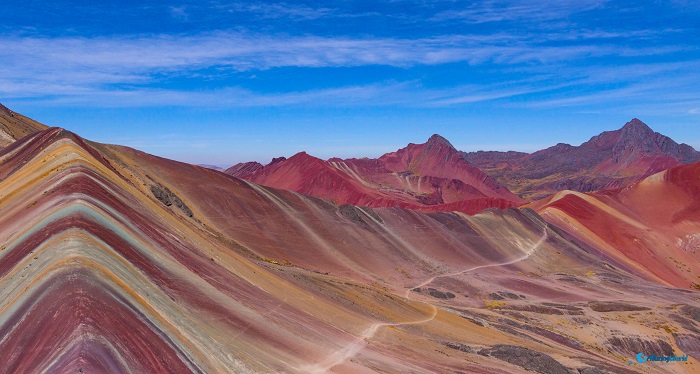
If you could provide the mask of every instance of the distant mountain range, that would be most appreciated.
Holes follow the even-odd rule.
[[[346,159],[332,158],[326,161],[301,152],[287,159],[281,157],[264,166],[256,162],[241,163],[227,169],[226,173],[267,186],[290,190],[309,195],[329,199],[337,203],[381,207],[397,206],[426,211],[444,211],[455,210],[472,213],[485,208],[516,206],[527,200],[538,199],[566,189],[584,192],[627,186],[657,172],[679,165],[700,161],[700,153],[687,144],[679,144],[667,137],[655,132],[638,119],[633,119],[618,130],[603,133],[578,146],[561,144],[533,153],[484,151],[467,153],[458,151],[443,137],[434,134],[425,144],[411,144],[395,152],[388,153],[377,159]]]
[[[297,192],[331,200],[338,204],[347,204],[374,207],[401,207],[424,211],[460,211],[472,214],[489,207],[505,208],[524,202],[475,166],[469,164],[447,140],[438,135],[433,135],[425,144],[411,144],[395,152],[388,153],[376,159],[345,159],[333,158],[325,161],[302,152],[287,159],[278,158],[266,166],[251,162],[234,165],[226,173],[263,185]]]
[[[592,138],[579,146],[573,146],[561,143],[549,148],[529,154],[514,152],[479,152],[461,153],[465,160],[478,167],[514,192],[527,199],[537,199],[565,189],[584,192],[622,187],[627,186],[648,176],[671,167],[700,161],[700,153],[687,144],[679,144],[670,138],[654,131],[636,117],[618,130],[605,132]]]
[[[199,164],[196,166],[198,166],[214,170],[221,171],[225,171],[225,168],[220,167],[220,166],[205,164]]]

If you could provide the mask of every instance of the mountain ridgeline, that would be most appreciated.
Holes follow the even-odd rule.
[[[239,176],[282,185],[290,190],[268,187],[215,170],[158,157],[127,147],[91,142],[67,130],[41,125],[4,108],[0,114],[8,142],[0,148],[0,357],[3,372],[133,373],[344,373],[369,372],[570,373],[686,372],[697,366],[700,353],[700,163],[673,166],[620,189],[592,192],[560,191],[526,206],[496,179],[486,175],[439,135],[374,159],[322,160],[303,153],[265,165],[248,164],[235,169]],[[690,161],[697,154],[641,127],[602,134],[586,146],[608,150],[617,158],[601,159],[591,165],[636,165],[645,157],[669,157],[678,164]],[[632,366],[628,363],[642,350],[648,355],[689,354],[688,362]],[[492,154],[502,162],[514,160],[507,154]],[[628,146],[641,135],[643,146]]]
[[[700,161],[700,153],[687,144],[679,144],[670,138],[655,132],[636,117],[618,130],[603,132],[577,147],[562,143],[533,153],[484,151],[466,153],[458,151],[443,137],[434,134],[425,144],[413,144],[375,159],[346,159],[332,158],[325,161],[302,152],[287,159],[280,158],[265,166],[256,162],[241,163],[233,166],[226,173],[264,185],[329,199],[337,203],[382,207],[397,206],[426,211],[440,211],[459,210],[470,214],[488,207],[502,208],[545,197],[562,190],[585,192],[624,187],[651,175],[671,167]]]
[[[562,190],[570,190],[586,192],[627,186],[648,176],[677,165],[694,163],[700,161],[700,153],[687,144],[679,144],[670,138],[654,131],[641,121],[635,118],[618,130],[605,132],[592,138],[579,146],[561,144],[529,154],[514,152],[479,152],[461,153],[465,160],[478,167],[514,192],[527,199],[538,199]]]
[[[253,162],[237,164],[225,171],[231,175],[249,180],[258,184],[297,192],[330,200],[338,204],[347,204],[374,207],[400,207],[423,211],[460,211],[471,214],[490,207],[505,208],[519,205],[523,201],[477,167],[470,165],[448,141],[438,135],[434,135],[425,144],[411,144],[395,152],[388,153],[376,159],[346,159],[332,158],[324,161],[301,151],[289,158],[278,158],[266,166]]]

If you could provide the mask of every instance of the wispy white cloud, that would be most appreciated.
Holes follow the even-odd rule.
[[[378,85],[369,85],[284,93],[257,93],[249,90],[236,87],[221,89],[189,91],[183,90],[156,88],[109,89],[98,89],[84,93],[77,93],[70,95],[39,98],[34,101],[43,105],[66,106],[133,107],[166,106],[195,107],[221,107],[225,108],[240,107],[277,107],[303,104],[324,105],[335,103],[340,106],[348,106],[366,104],[370,103],[398,89],[395,85],[384,86]]]
[[[700,96],[695,89],[700,82],[700,74],[678,74],[671,79],[667,69],[676,64],[663,64],[657,71],[666,72],[654,75],[655,67],[652,63],[649,67],[650,72],[640,73],[639,79],[631,80],[623,74],[614,85],[608,81],[607,87],[599,85],[606,80],[593,74],[587,79],[583,79],[572,85],[572,89],[559,92],[555,95],[542,95],[515,103],[508,103],[509,107],[541,109],[581,108],[581,113],[610,114],[618,115],[625,114],[632,116],[692,116],[694,108],[700,107]],[[632,74],[636,69],[632,69]],[[685,64],[694,64],[690,62]]]
[[[425,105],[437,107],[483,102],[519,96],[525,96],[544,92],[553,91],[576,84],[573,80],[565,83],[555,84],[533,80],[530,85],[526,81],[514,82],[503,82],[498,84],[473,86],[469,87],[454,87],[447,90],[443,90],[429,101],[425,101]]]
[[[539,108],[552,107],[582,106],[586,105],[597,104],[614,99],[615,101],[627,100],[644,95],[659,89],[661,85],[656,82],[651,84],[637,84],[624,87],[598,91],[591,93],[576,94],[568,97],[560,97],[553,99],[540,99],[534,102],[523,104],[523,106]]]
[[[41,72],[51,69],[82,69],[86,71],[94,70],[109,74],[136,71],[192,69],[219,66],[240,70],[264,69],[289,66],[298,67],[352,66],[372,65],[409,66],[419,64],[439,64],[460,61],[480,62],[491,58],[505,63],[541,59],[554,59],[553,51],[536,48],[489,45],[489,40],[500,36],[451,36],[413,40],[409,39],[365,39],[310,37],[296,37],[226,33],[217,33],[206,35],[180,37],[168,35],[142,37],[86,38],[2,38],[0,42],[11,54],[0,57],[6,67],[20,69],[32,68]],[[602,52],[597,46],[558,49],[564,54],[561,58],[577,55]]]
[[[669,49],[647,48],[621,48],[616,46],[592,45],[538,46],[508,35],[459,35],[417,39],[373,38],[332,38],[312,36],[294,37],[279,35],[253,35],[242,33],[214,33],[205,35],[187,36],[162,35],[122,37],[76,38],[1,37],[0,42],[6,52],[0,55],[0,63],[3,67],[3,75],[0,79],[0,94],[10,97],[21,97],[37,95],[68,95],[107,85],[135,85],[155,82],[164,75],[190,76],[199,70],[214,69],[220,72],[262,70],[279,67],[343,67],[377,65],[405,67],[463,62],[476,65],[488,62],[502,65],[525,64],[548,64],[598,56],[656,55],[669,53]]]
[[[391,81],[361,85],[354,85],[322,89],[314,89],[286,92],[259,92],[239,87],[193,91],[187,90],[156,88],[98,88],[92,89],[72,88],[57,86],[47,90],[55,94],[36,97],[29,95],[24,99],[43,106],[85,106],[118,108],[123,107],[146,107],[169,106],[213,108],[241,108],[297,106],[314,107],[368,107],[391,106],[425,108],[448,107],[528,95],[555,90],[575,84],[575,80],[568,83],[553,84],[535,79],[513,81],[490,85],[481,84],[459,85],[438,89],[425,87],[418,81]],[[39,92],[40,86],[30,88]],[[67,90],[67,94],[60,95],[61,90]],[[0,79],[0,92],[4,89]]]
[[[604,0],[565,0],[553,2],[552,1],[534,0],[519,1],[495,1],[475,2],[465,9],[457,10],[450,10],[437,13],[432,19],[434,21],[457,20],[475,24],[506,21],[544,21],[564,18],[576,13],[592,10],[602,6],[608,1]]]
[[[154,88],[74,90],[68,95],[54,95],[31,99],[35,103],[49,106],[140,107],[159,106],[248,108],[261,107],[308,106],[319,107],[324,106],[341,107],[364,106],[396,106],[435,107],[450,106],[470,102],[486,101],[529,93],[526,89],[515,92],[505,89],[498,89],[479,86],[460,86],[437,90],[423,88],[416,82],[387,82],[326,89],[316,89],[279,93],[261,93],[238,87],[219,89],[194,91]],[[529,92],[545,90],[540,88]],[[489,94],[484,93],[487,89],[491,90]]]
[[[684,47],[664,48],[627,48],[609,45],[585,45],[541,46],[523,41],[521,37],[501,34],[487,35],[457,35],[418,39],[366,38],[291,37],[282,35],[254,35],[235,33],[216,33],[207,35],[185,36],[160,35],[143,37],[81,38],[1,38],[0,42],[11,54],[3,54],[0,60],[9,68],[30,67],[43,71],[53,68],[92,70],[105,73],[158,70],[173,70],[219,66],[239,70],[265,69],[284,66],[306,67],[382,65],[397,66],[430,65],[464,61],[475,63],[490,61],[505,64],[528,62],[553,62],[588,56],[616,55],[635,56],[654,55],[676,51]]]
[[[282,3],[243,1],[245,2],[235,1],[230,2],[222,2],[213,4],[213,8],[233,13],[238,12],[250,13],[261,19],[272,19],[285,18],[310,20],[337,15],[337,11],[333,9],[324,7],[311,7],[306,5]]]
[[[0,44],[8,53],[1,54],[0,96],[6,99],[17,99],[58,106],[141,107],[150,106],[243,107],[290,106],[296,105],[359,106],[398,105],[420,107],[446,107],[518,97],[525,97],[517,104],[533,108],[571,107],[611,100],[649,99],[653,92],[664,89],[663,83],[657,83],[656,75],[673,76],[688,86],[700,84],[700,77],[691,74],[698,61],[641,63],[645,57],[657,58],[697,47],[685,45],[635,48],[595,43],[565,43],[543,44],[548,36],[500,33],[485,35],[452,35],[413,39],[266,35],[236,32],[217,32],[190,36],[158,35],[54,38],[6,36],[0,38]],[[380,79],[374,83],[325,88],[296,88],[292,81],[279,92],[249,89],[230,82],[225,87],[189,89],[163,84],[174,78],[201,79],[204,74],[214,81],[233,73],[248,71],[253,72],[284,67],[308,68],[383,65],[407,69],[417,66],[434,66],[449,63],[497,66],[501,72],[513,71],[513,78],[505,81],[469,85],[459,81],[440,89],[426,87],[417,81],[400,82]],[[628,60],[626,64],[610,64],[594,65],[590,62],[599,57]],[[614,35],[593,32],[593,36],[573,36],[574,39],[618,37]],[[587,93],[587,89],[602,84],[614,86]],[[584,88],[580,92],[560,92],[576,86]],[[533,99],[527,98],[536,93],[549,93]],[[639,81],[643,78],[650,80],[643,85]]]

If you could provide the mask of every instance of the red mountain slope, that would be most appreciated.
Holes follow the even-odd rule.
[[[579,239],[617,259],[639,273],[653,279],[658,279],[678,287],[700,287],[700,190],[700,162],[672,168],[649,177],[631,186],[622,189],[584,194],[570,191],[561,192],[533,205],[548,221],[566,230]]]
[[[489,207],[505,208],[517,205],[521,200],[478,169],[468,164],[448,141],[435,134],[424,144],[410,144],[405,148],[384,155],[377,159],[350,159],[344,160],[335,158],[325,161],[302,152],[288,159],[279,160],[261,168],[254,163],[239,164],[229,169],[227,173],[267,186],[294,191],[308,195],[332,200],[336,203],[375,207],[390,207],[395,206],[426,211],[456,210],[472,214]]]
[[[249,176],[255,172],[263,168],[263,165],[257,162],[246,162],[244,163],[240,163],[233,166],[225,170],[224,172],[230,175],[240,178],[245,178]]]

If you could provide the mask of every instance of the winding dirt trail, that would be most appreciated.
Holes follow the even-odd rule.
[[[456,276],[476,270],[485,268],[511,265],[529,258],[535,251],[548,237],[548,233],[545,227],[542,237],[528,250],[521,256],[508,262],[482,265],[477,266],[456,272],[433,276],[417,286],[407,289],[404,295],[405,298],[410,300],[410,293],[412,289],[423,287],[433,282],[439,278]]]
[[[320,362],[310,365],[306,365],[300,368],[301,371],[312,373],[326,373],[334,367],[341,364],[354,357],[368,345],[369,341],[381,327],[392,326],[402,326],[426,323],[434,319],[438,312],[438,308],[434,305],[420,301],[419,302],[429,306],[433,309],[430,316],[422,319],[412,321],[391,323],[383,322],[377,322],[368,327],[360,336],[347,346],[332,353]],[[483,268],[496,267],[511,265],[529,258],[548,237],[547,227],[545,225],[542,237],[528,249],[524,250],[524,254],[512,260],[505,262],[475,266],[461,271],[433,276],[420,284],[416,286],[408,288],[404,294],[404,298],[411,301],[410,294],[412,289],[425,286],[439,278],[459,275]]]

